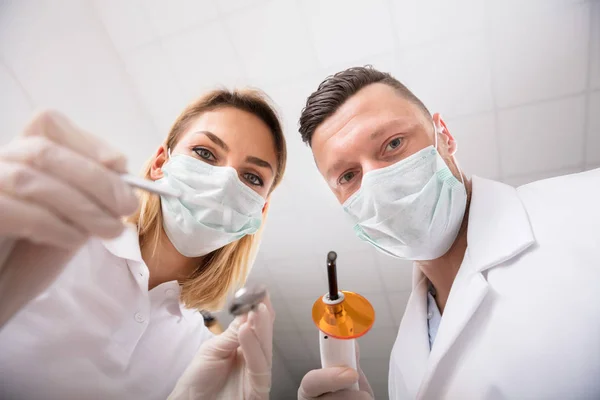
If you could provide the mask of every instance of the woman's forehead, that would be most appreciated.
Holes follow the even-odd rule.
[[[232,152],[242,152],[254,156],[262,158],[270,158],[266,161],[272,162],[276,164],[276,152],[273,134],[265,122],[264,122],[257,116],[251,113],[231,107],[223,107],[203,113],[191,122],[184,133],[183,142],[198,141],[198,132],[209,132],[223,141]]]
[[[256,139],[256,136],[265,136],[272,137],[269,127],[257,116],[249,112],[230,107],[225,107],[201,113],[186,129],[186,134],[192,132],[202,130],[209,131],[222,138],[229,137],[234,137],[237,139],[242,139],[252,135],[251,139]]]

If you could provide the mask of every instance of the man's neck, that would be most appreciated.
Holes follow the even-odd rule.
[[[203,257],[190,258],[185,256],[178,252],[168,238],[163,230],[161,233],[160,238],[157,244],[151,243],[145,243],[141,248],[142,257],[150,272],[148,289],[150,290],[155,287],[163,283],[175,280],[180,281],[184,280],[192,274],[202,262]]]
[[[443,255],[437,259],[424,261],[416,261],[418,266],[431,283],[435,289],[435,297],[436,303],[441,313],[443,313],[452,285],[462,263],[467,247],[467,238],[468,222],[471,194],[471,182],[465,179],[465,185],[467,192],[467,203],[464,217],[458,234],[450,249]]]

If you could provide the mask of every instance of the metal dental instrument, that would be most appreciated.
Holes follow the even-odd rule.
[[[259,305],[264,299],[267,293],[267,289],[262,285],[257,285],[255,286],[245,287],[238,290],[235,294],[229,308],[230,313],[235,316],[241,315],[249,312]]]
[[[121,178],[123,181],[131,186],[156,194],[171,197],[180,198],[183,194],[178,190],[174,189],[164,185],[160,185],[153,181],[135,176],[130,174],[122,174]]]

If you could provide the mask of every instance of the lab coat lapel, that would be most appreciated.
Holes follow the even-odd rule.
[[[465,260],[455,279],[438,331],[436,338],[429,357],[428,367],[423,379],[420,391],[421,394],[427,387],[438,365],[441,360],[453,344],[478,308],[488,293],[488,284],[486,280],[480,272],[473,273],[466,268],[465,261],[469,262],[465,254]]]
[[[400,371],[411,398],[415,398],[427,367],[427,362],[429,355],[429,345],[427,321],[426,317],[427,313],[426,295],[428,286],[428,281],[418,268],[414,266],[413,275],[413,289],[408,301],[404,315],[401,322],[396,342],[394,346],[392,358]]]
[[[116,257],[123,259],[123,265],[126,265],[141,291],[145,293],[148,289],[149,270],[142,258],[138,232],[136,226],[131,224],[126,224],[125,228],[119,237],[109,240],[104,240],[102,243],[106,249]],[[141,279],[144,275],[146,277]]]
[[[518,196],[516,189],[504,184],[479,178],[473,176],[473,189],[471,202],[467,237],[468,247],[462,264],[453,284],[434,344],[429,359],[428,366],[419,391],[419,398],[425,397],[425,391],[429,385],[439,363],[449,350],[481,304],[489,291],[485,271],[519,254],[535,242],[527,214]]]

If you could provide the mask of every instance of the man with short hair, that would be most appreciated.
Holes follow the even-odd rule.
[[[515,188],[475,176],[469,180],[454,157],[458,145],[439,113],[431,115],[423,103],[391,75],[368,68],[351,68],[326,79],[308,99],[300,119],[301,138],[311,146],[318,169],[348,215],[353,219],[357,236],[390,256],[414,261],[413,287],[391,355],[389,370],[389,399],[600,399],[600,304],[595,293],[600,287],[600,170],[550,179]],[[372,399],[368,384],[361,385],[361,392],[344,389],[360,379],[357,373],[346,368],[326,368],[308,372],[298,392],[299,399]]]

